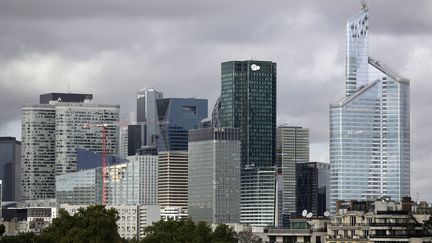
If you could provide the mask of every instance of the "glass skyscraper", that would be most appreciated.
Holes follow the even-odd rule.
[[[331,210],[335,212],[335,201],[340,200],[368,200],[383,196],[390,196],[395,200],[399,200],[404,196],[410,196],[410,123],[409,80],[405,78],[384,64],[368,56],[368,7],[364,5],[361,13],[349,20],[347,24],[346,90],[346,97],[334,104],[330,105],[330,198]]]
[[[269,61],[246,60],[248,61],[233,61],[221,63],[221,95],[213,113],[213,122],[221,127],[230,127],[239,128],[240,132],[241,156],[241,186],[240,213],[241,223],[257,226],[274,225],[275,186],[276,136],[276,63]]]
[[[166,98],[157,100],[157,109],[159,117],[160,127],[160,134],[158,142],[158,151],[175,151],[182,150],[187,151],[188,147],[188,130],[197,128],[203,118],[204,120],[208,115],[208,103],[207,99],[183,98]]]

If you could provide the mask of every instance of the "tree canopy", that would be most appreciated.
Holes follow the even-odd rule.
[[[145,231],[145,238],[140,242],[145,243],[218,243],[237,243],[236,233],[226,225],[222,224],[217,226],[213,232],[210,226],[203,222],[196,224],[190,219],[177,221],[172,220],[155,222],[152,226],[147,227]]]

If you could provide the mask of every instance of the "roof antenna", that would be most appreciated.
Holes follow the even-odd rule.
[[[67,86],[67,91],[70,95],[71,93],[70,84],[68,81]]]
[[[367,11],[368,11],[368,5],[367,0],[362,0],[361,2],[362,6],[362,10]]]

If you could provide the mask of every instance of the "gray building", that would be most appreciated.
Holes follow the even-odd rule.
[[[21,197],[20,195],[21,175],[21,142],[16,140],[16,138],[12,137],[0,137],[0,180],[2,180],[2,201],[20,201]]]
[[[188,198],[188,202],[189,216],[196,221],[203,221],[210,224],[233,223],[240,223],[240,150],[239,129],[235,128],[204,128],[189,131],[188,168],[189,173]]]
[[[290,126],[278,126],[276,140],[277,163],[278,167],[282,173],[283,187],[283,197],[282,201],[284,214],[294,214],[296,211],[296,164],[302,162],[309,162],[309,129],[300,127]]]
[[[157,101],[163,98],[163,93],[159,92],[154,89],[147,89],[137,92],[137,122],[146,122],[147,124],[142,124],[141,143],[144,146],[153,146],[157,144],[157,140],[160,134],[160,130],[158,122],[159,118],[157,107]]]

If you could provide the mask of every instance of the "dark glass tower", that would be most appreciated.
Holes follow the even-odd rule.
[[[250,60],[248,61],[233,61],[222,63],[222,84],[220,104],[221,103],[220,115],[220,127],[233,127],[240,128],[241,154],[241,161],[243,166],[247,165],[259,168],[267,168],[275,165],[276,107],[276,63],[268,61],[258,61]]]
[[[21,168],[21,142],[16,140],[14,137],[0,137],[0,180],[2,180],[2,201],[20,201]]]

